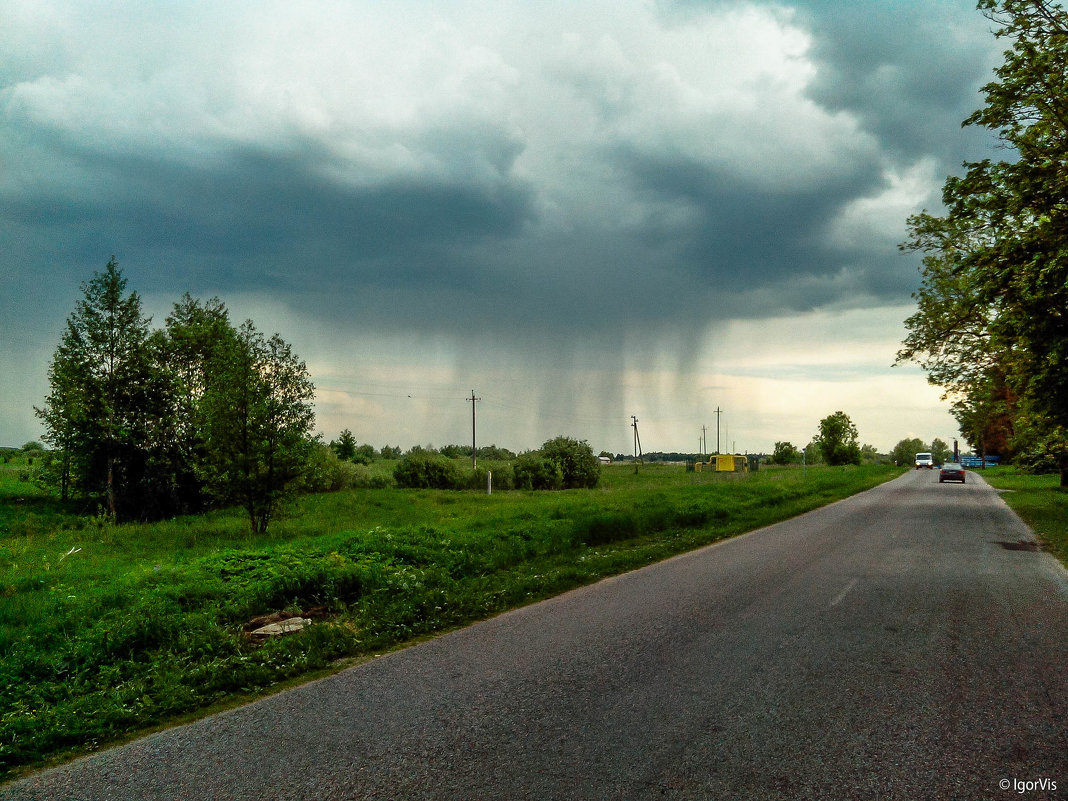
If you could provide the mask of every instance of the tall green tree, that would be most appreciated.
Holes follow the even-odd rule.
[[[127,282],[113,257],[102,272],[97,272],[82,287],[83,296],[71,314],[49,368],[50,391],[43,406],[35,411],[45,425],[45,440],[63,452],[65,461],[62,482],[63,495],[73,481],[82,491],[103,497],[111,518],[137,514],[135,500],[143,478],[149,431],[160,410],[159,384],[152,370],[147,347],[149,318],[143,315],[139,295],[126,292]]]
[[[985,105],[963,122],[994,131],[1007,152],[1006,160],[966,163],[964,176],[948,178],[943,189],[944,215],[920,214],[909,219],[910,238],[904,247],[925,252],[922,287],[917,294],[918,310],[906,323],[909,333],[899,357],[918,361],[955,402],[954,410],[970,443],[985,450],[993,416],[1011,423],[997,432],[1027,448],[1044,447],[1057,455],[1062,486],[1068,486],[1068,203],[1064,202],[1068,173],[1068,17],[1061,6],[1048,0],[980,0],[979,9],[997,26],[996,35],[1010,43],[995,79],[984,87]]]
[[[311,433],[314,423],[313,401],[314,389],[305,364],[277,334],[267,339],[247,320],[216,355],[213,365],[216,377],[206,390],[203,401],[206,447],[204,475],[210,490],[221,502],[240,504],[246,510],[253,532],[265,532],[280,503],[293,492],[314,445]]]
[[[356,440],[350,429],[347,428],[341,431],[338,440],[330,442],[330,445],[339,459],[350,461],[356,456]]]
[[[820,421],[819,443],[824,461],[829,465],[861,464],[861,456],[856,427],[846,413],[842,411],[838,411]]]
[[[167,490],[171,506],[164,513],[194,513],[202,510],[208,501],[200,468],[206,456],[204,398],[215,379],[217,362],[236,337],[225,306],[217,297],[202,302],[186,293],[174,306],[163,330],[154,331],[150,338],[153,358],[165,383],[167,400],[165,414],[159,421],[160,439],[157,458],[157,478],[160,494]]]

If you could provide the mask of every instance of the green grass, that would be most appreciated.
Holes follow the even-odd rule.
[[[896,468],[824,468],[764,470],[748,476],[686,473],[681,467],[612,465],[597,489],[541,493],[365,489],[302,497],[266,535],[251,537],[242,513],[227,511],[145,525],[112,526],[102,520],[77,516],[19,477],[19,465],[0,465],[0,778],[51,759],[85,751],[208,708],[364,656],[443,631],[808,510],[868,488],[900,473]],[[298,635],[257,645],[243,633],[251,617],[279,611],[312,615],[316,623]]]
[[[983,471],[983,476],[990,484],[1003,492],[1002,496],[1008,505],[1033,529],[1045,548],[1068,567],[1068,491],[1059,488],[1059,475],[1031,475],[1023,473],[1012,467],[999,467]]]

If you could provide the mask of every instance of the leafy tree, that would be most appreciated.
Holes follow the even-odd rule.
[[[186,293],[174,306],[163,330],[153,332],[149,340],[153,357],[166,393],[166,413],[158,423],[159,441],[154,462],[159,511],[165,514],[200,512],[209,502],[202,469],[206,456],[206,423],[204,399],[218,376],[217,367],[227,348],[232,348],[237,335],[229,320],[228,310],[217,297],[203,303]],[[169,492],[169,509],[161,496]]]
[[[204,398],[206,445],[205,478],[213,494],[222,502],[240,504],[246,509],[252,531],[265,532],[279,504],[293,492],[314,444],[310,434],[314,421],[312,402],[314,391],[306,366],[277,334],[267,339],[247,320],[214,357],[216,378],[208,388]]]
[[[798,464],[801,462],[801,452],[791,443],[786,441],[775,442],[773,453],[769,461],[773,464],[781,465]]]
[[[569,437],[559,436],[544,443],[541,450],[545,458],[559,467],[563,478],[564,489],[579,488],[593,488],[598,484],[600,477],[600,464],[587,441],[579,441]]]
[[[356,441],[350,429],[347,428],[341,431],[338,440],[330,442],[330,446],[340,460],[352,460],[356,454]]]
[[[401,448],[392,446],[383,446],[380,451],[380,455],[382,459],[393,460],[401,458]]]
[[[931,443],[930,449],[933,459],[936,464],[942,464],[949,460],[952,455],[952,451],[946,442],[939,438],[934,438]]]
[[[979,9],[999,27],[995,34],[1011,43],[995,80],[983,88],[987,103],[964,122],[994,130],[1010,155],[1006,160],[966,163],[964,177],[949,177],[943,187],[944,216],[923,213],[909,219],[910,239],[904,247],[925,253],[922,286],[917,294],[918,310],[906,323],[910,333],[898,358],[915,360],[927,370],[929,380],[943,388],[970,444],[986,452],[991,438],[991,419],[1012,422],[996,433],[1008,439],[1027,431],[1023,444],[1058,452],[1062,486],[1068,486],[1068,299],[1068,205],[1064,201],[1064,187],[1068,182],[1068,116],[1063,103],[1068,94],[1068,16],[1060,6],[1047,0],[980,0]]]
[[[151,369],[147,345],[149,319],[143,316],[139,295],[126,292],[127,281],[113,258],[82,287],[83,296],[71,314],[49,368],[50,391],[42,408],[34,409],[46,428],[44,440],[62,452],[61,493],[65,499],[72,483],[86,493],[104,497],[108,514],[114,519],[136,511],[128,496],[135,496],[143,475],[151,424],[161,417],[159,385]]]
[[[824,461],[830,465],[860,464],[861,460],[857,429],[848,416],[843,411],[838,411],[820,421],[819,441]]]
[[[874,445],[866,444],[861,446],[860,453],[862,463],[867,464],[876,464],[880,462],[880,457],[877,449]]]

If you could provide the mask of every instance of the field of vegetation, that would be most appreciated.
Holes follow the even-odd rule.
[[[899,469],[879,466],[764,470],[746,476],[687,473],[680,465],[606,466],[598,488],[555,492],[358,489],[299,497],[265,534],[251,534],[246,515],[236,509],[154,523],[120,525],[67,508],[25,479],[25,463],[0,464],[0,780],[19,769],[93,749],[133,734],[260,693],[285,681],[338,669],[354,660],[815,508],[897,476]],[[248,630],[271,614],[310,618],[314,623],[297,634],[265,641],[249,637]],[[390,463],[374,464],[388,475]]]

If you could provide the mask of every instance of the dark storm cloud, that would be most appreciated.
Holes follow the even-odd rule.
[[[593,331],[602,317],[582,310],[627,308],[641,319],[689,328],[713,305],[741,317],[844,302],[846,290],[869,302],[896,299],[914,278],[914,267],[883,246],[843,248],[827,239],[833,221],[850,202],[880,192],[888,159],[904,165],[931,154],[947,162],[947,144],[982,77],[990,42],[971,36],[982,24],[947,2],[931,12],[915,4],[812,5],[802,5],[794,20],[812,35],[811,55],[818,68],[807,92],[827,114],[848,113],[860,122],[856,136],[875,135],[881,148],[829,154],[834,168],[807,178],[790,175],[796,165],[780,157],[758,180],[740,168],[652,143],[619,141],[613,134],[581,154],[620,178],[593,201],[604,209],[574,205],[569,231],[546,221],[542,202],[553,193],[536,173],[519,178],[514,168],[530,134],[491,120],[408,132],[397,142],[448,165],[445,176],[414,170],[367,180],[347,176],[345,160],[321,141],[289,137],[282,145],[216,144],[203,159],[169,152],[166,142],[126,148],[49,129],[14,107],[4,127],[31,155],[17,192],[3,197],[2,224],[44,244],[63,240],[78,281],[114,251],[144,289],[176,293],[210,282],[214,291],[282,291],[299,304],[345,313],[342,298],[367,297],[379,305],[362,318],[370,324],[452,329],[454,304],[468,298],[474,315],[508,335],[516,326]],[[592,97],[605,129],[644,111],[626,106],[626,91],[611,103]],[[623,219],[629,196],[658,210]],[[601,85],[598,73],[575,79],[586,87]],[[837,145],[814,141],[812,153]],[[948,36],[960,47],[938,47]],[[619,208],[620,221],[607,220]]]
[[[728,170],[688,160],[629,153],[621,158],[639,191],[655,193],[668,200],[683,201],[700,211],[678,245],[682,259],[679,266],[698,277],[717,280],[734,289],[772,284],[801,271],[818,274],[839,269],[841,257],[832,254],[825,240],[825,233],[846,199],[862,197],[879,189],[882,180],[877,166],[872,163],[857,163],[850,172],[829,175],[819,181],[785,181],[781,188],[756,184]]]
[[[256,149],[232,149],[201,164],[129,154],[95,152],[56,142],[51,156],[54,163],[76,164],[87,179],[2,199],[2,224],[32,233],[40,245],[49,240],[68,242],[67,257],[76,273],[107,258],[104,251],[124,254],[124,266],[143,288],[178,291],[198,275],[210,275],[213,284],[232,291],[297,290],[310,285],[332,290],[340,284],[357,288],[365,284],[415,284],[431,290],[438,284],[470,285],[472,280],[449,255],[465,245],[512,236],[531,215],[531,191],[519,181],[499,181],[490,185],[455,184],[429,179],[396,180],[373,186],[351,186],[330,178],[331,157],[313,145],[273,152]]]
[[[894,154],[908,158],[917,153],[935,154],[953,170],[961,159],[962,146],[977,152],[989,139],[977,131],[960,131],[960,123],[983,102],[977,90],[992,78],[992,68],[998,63],[1001,48],[990,34],[990,24],[969,0],[911,0],[904,2],[852,4],[801,3],[801,15],[814,33],[813,56],[821,68],[810,92],[813,98],[829,109],[853,112]]]
[[[971,3],[565,3],[545,5],[458,3],[433,9],[417,1],[387,12],[374,4],[305,5],[267,1],[250,17],[243,8],[206,3],[101,19],[93,7],[24,2],[0,34],[0,309],[5,326],[0,365],[37,363],[33,401],[43,395],[44,363],[81,284],[114,253],[134,288],[159,305],[184,293],[283,309],[277,318],[349,342],[415,342],[435,369],[461,364],[468,373],[487,365],[526,376],[546,420],[564,396],[580,397],[599,372],[591,406],[609,403],[622,416],[618,378],[636,366],[655,372],[673,359],[684,376],[716,325],[818,309],[853,309],[905,304],[917,280],[915,263],[897,252],[905,221],[980,140],[959,133],[959,121],[975,107],[998,50]],[[317,347],[324,366],[351,364],[332,339]],[[390,357],[419,372],[399,350]]]

